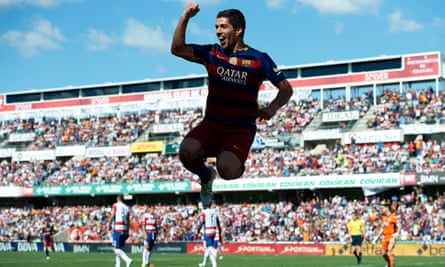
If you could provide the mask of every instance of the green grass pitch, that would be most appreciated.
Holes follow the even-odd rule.
[[[246,255],[224,255],[222,260],[217,260],[218,267],[288,267],[356,267],[385,267],[385,262],[380,256],[372,256],[364,257],[361,265],[357,265],[354,257],[350,256],[268,256]],[[0,252],[0,266],[17,267],[27,266],[36,267],[114,267],[115,254],[109,253],[51,253],[51,258],[47,261],[44,252],[35,253],[37,252],[24,253],[16,252]],[[202,255],[172,254],[152,254],[152,262],[157,267],[184,267],[188,266],[193,267],[198,267],[198,263],[202,260]],[[396,257],[396,267],[434,267],[445,266],[445,257],[415,257]],[[131,267],[141,267],[141,254],[128,254],[134,261]],[[206,266],[211,267],[209,260]],[[124,261],[121,266],[125,267]]]

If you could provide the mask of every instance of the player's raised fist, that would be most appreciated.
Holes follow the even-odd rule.
[[[199,4],[194,2],[188,2],[183,13],[183,16],[186,18],[190,18],[194,16],[200,11]]]

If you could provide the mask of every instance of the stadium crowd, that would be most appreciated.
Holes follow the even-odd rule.
[[[262,178],[317,175],[416,171],[421,172],[444,170],[445,162],[445,141],[418,139],[401,143],[385,143],[349,145],[330,145],[314,154],[312,149],[303,147],[265,148],[251,151],[246,164],[245,178],[263,177]],[[353,209],[359,209],[367,223],[366,239],[370,241],[380,227],[378,211],[381,202],[377,197],[363,201],[349,200],[344,197],[338,196],[323,200],[316,198],[298,203],[290,202],[229,204],[218,207],[223,221],[225,239],[230,242],[317,241],[331,241],[342,242],[347,240],[346,223]],[[18,185],[22,186],[103,183],[130,183],[195,179],[181,165],[177,155],[134,154],[129,157],[106,157],[90,159],[75,158],[51,161],[13,162],[6,159],[0,162],[0,186]],[[3,121],[1,131],[4,141],[13,133],[35,133],[35,139],[31,142],[21,144],[21,149],[31,150],[55,147],[61,145],[107,146],[128,144],[137,140],[147,141],[144,133],[155,123],[182,123],[187,130],[202,118],[202,109],[189,111],[168,111],[127,114],[122,116],[94,116],[81,119],[69,118]],[[43,219],[50,218],[59,230],[70,229],[71,240],[110,240],[105,222],[111,207],[101,206],[67,206],[38,209],[11,207],[0,207],[0,237],[4,240],[22,240],[36,238]],[[392,129],[407,123],[437,123],[443,123],[445,92],[436,97],[432,90],[408,90],[404,95],[392,90],[385,90],[372,122],[367,125],[374,129]],[[403,227],[401,239],[423,242],[436,241],[445,242],[445,196],[404,195],[398,197],[400,201],[399,214]],[[362,116],[369,108],[370,98],[365,97],[347,102],[341,97],[327,102],[323,109],[318,100],[291,102],[270,121],[258,123],[258,136],[263,137],[285,136],[298,134],[322,111],[336,111],[359,110]],[[199,237],[194,236],[199,208],[195,205],[157,205],[156,209],[160,219],[159,240],[173,241],[194,240]],[[132,210],[132,221],[131,242],[139,242],[142,235],[139,229],[140,216],[147,206],[133,205]]]
[[[439,194],[432,196],[414,192],[405,195],[393,196],[392,200],[375,197],[366,197],[363,201],[354,200],[338,195],[324,199],[313,197],[299,201],[285,201],[254,203],[226,203],[217,207],[224,231],[223,235],[226,242],[277,242],[281,241],[304,242],[348,242],[347,222],[351,219],[351,215],[354,210],[359,210],[366,225],[365,240],[371,241],[381,226],[379,210],[384,201],[398,201],[398,215],[402,228],[399,240],[421,242],[445,242],[445,194]],[[106,228],[106,223],[111,211],[111,206],[55,206],[42,209],[36,209],[17,207],[0,207],[0,241],[23,240],[39,240],[39,232],[43,221],[49,219],[56,227],[58,231],[69,231],[69,241],[109,241],[111,237]],[[191,204],[174,205],[156,204],[155,211],[158,217],[158,240],[168,241],[191,241],[201,239],[196,234],[200,211],[199,205]],[[141,228],[142,215],[147,209],[146,205],[135,204],[131,206],[131,225],[129,242],[141,242],[143,234]]]
[[[355,174],[387,172],[424,172],[445,170],[445,141],[427,140],[418,139],[405,143],[391,143],[359,144],[354,146],[337,144],[329,146],[315,153],[309,148],[265,148],[251,151],[247,160],[244,178],[260,178],[339,174]],[[132,183],[162,181],[177,181],[195,178],[183,168],[177,155],[145,154],[134,154],[129,157],[105,157],[88,159],[74,158],[66,160],[22,162],[13,162],[5,160],[0,162],[0,186],[17,185],[23,186],[84,184],[97,183]]]
[[[421,123],[428,124],[445,123],[445,92],[441,91],[437,96],[431,86],[426,89],[420,90],[416,90],[409,88],[403,94],[398,90],[386,89],[380,99],[380,103],[374,112],[373,118],[368,121],[368,127],[377,130],[396,129],[401,126],[399,125]]]
[[[440,141],[417,139],[401,143],[384,143],[352,145],[331,145],[314,154],[311,148],[300,147],[265,148],[251,151],[246,164],[245,178],[258,177],[285,177],[289,176],[362,173],[442,170],[445,165],[445,140]],[[26,186],[124,182],[129,183],[160,181],[175,181],[194,178],[182,168],[177,155],[134,154],[129,157],[107,157],[86,159],[76,158],[51,161],[15,162],[5,159],[0,162],[0,186],[15,185]],[[56,146],[83,144],[88,146],[123,145],[141,138],[145,140],[144,132],[154,123],[166,124],[182,123],[187,130],[202,118],[202,110],[198,108],[193,110],[167,110],[159,112],[147,112],[126,114],[118,116],[94,117],[79,119],[52,119],[43,117],[39,120],[8,121],[2,124],[2,131],[5,139],[9,134],[31,132],[35,134],[35,139],[26,147],[22,144],[22,149],[33,149],[52,148]],[[387,89],[380,99],[382,103],[375,111],[375,119],[383,124],[403,124],[392,120],[396,111],[417,109],[410,115],[413,122],[422,124],[425,111],[441,108],[445,92],[436,98],[431,89],[417,91],[408,89],[405,95]],[[300,133],[322,110],[318,100],[297,102],[292,101],[271,120],[266,122],[258,122],[258,137],[290,136]],[[362,116],[368,109],[370,99],[364,96],[347,102],[341,97],[329,100],[323,111],[359,110]],[[437,117],[442,112],[435,112]],[[385,127],[372,127],[381,129]]]

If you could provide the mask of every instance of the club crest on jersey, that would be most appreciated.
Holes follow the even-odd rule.
[[[243,59],[241,62],[241,65],[247,67],[252,65],[252,60]]]
[[[247,84],[247,77],[248,73],[247,72],[233,69],[225,68],[221,66],[216,69],[216,72],[221,79],[222,80],[226,82],[230,82],[245,85]]]
[[[230,57],[229,59],[229,63],[233,65],[237,65],[238,61],[238,58],[236,57]]]

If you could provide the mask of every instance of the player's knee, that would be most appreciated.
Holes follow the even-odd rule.
[[[221,178],[229,180],[238,178],[243,174],[244,170],[244,166],[243,164],[233,152],[227,151],[223,151],[218,155],[216,165],[219,174]]]
[[[180,147],[179,154],[180,160],[184,162],[185,161],[190,161],[190,160],[192,157],[193,153],[191,148],[187,143],[183,142]]]
[[[191,164],[196,161],[196,160],[201,158],[204,153],[202,149],[202,145],[197,141],[193,139],[184,139],[180,146],[179,155],[181,162],[185,163],[186,164]]]
[[[232,164],[229,164],[225,162],[223,163],[218,163],[217,165],[217,169],[219,174],[221,178],[228,180],[239,178],[242,174],[243,172],[243,168],[238,166],[238,167]]]

